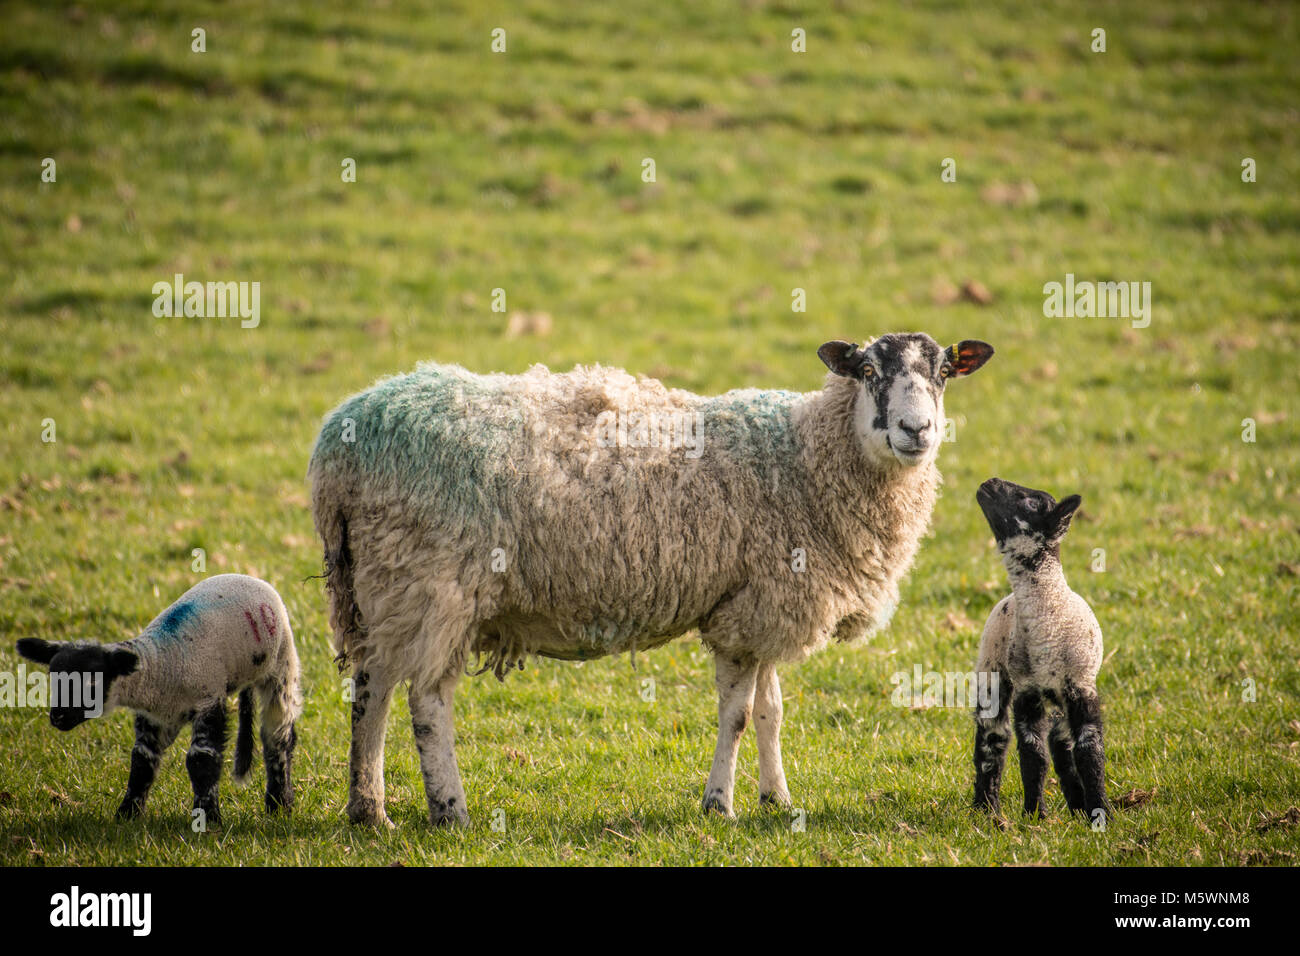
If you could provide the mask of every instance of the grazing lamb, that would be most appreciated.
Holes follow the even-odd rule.
[[[194,793],[194,808],[203,810],[209,823],[220,823],[218,785],[226,736],[226,699],[239,692],[239,721],[234,760],[235,780],[245,780],[252,762],[253,693],[257,693],[262,709],[261,735],[267,774],[265,802],[268,812],[292,807],[291,759],[296,741],[294,722],[300,713],[299,666],[287,613],[278,592],[266,582],[245,575],[223,574],[202,580],[153,620],[139,636],[118,643],[52,642],[28,637],[17,642],[17,651],[27,659],[49,667],[51,675],[51,723],[63,732],[119,706],[135,710],[135,739],[126,794],[116,814],[126,819],[142,813],[162,755],[186,722],[193,722],[193,735],[186,762]]]
[[[1096,680],[1103,657],[1102,631],[1088,603],[1068,587],[1060,563],[1059,545],[1082,498],[1074,494],[1057,503],[1050,494],[993,478],[980,485],[976,498],[993,532],[1014,590],[994,607],[982,634],[977,672],[999,673],[1000,701],[994,718],[976,713],[974,805],[1000,813],[999,795],[1011,714],[1015,721],[1026,814],[1044,816],[1043,794],[1049,748],[1070,812],[1084,811],[1090,820],[1098,820],[1097,811],[1111,812],[1105,793],[1103,728]],[[1061,710],[1050,722],[1047,705]]]
[[[354,821],[387,826],[382,770],[385,722],[394,685],[409,679],[409,701],[432,823],[466,823],[468,815],[453,744],[453,691],[472,658],[501,677],[529,655],[579,660],[655,647],[694,628],[715,657],[720,729],[703,805],[731,817],[737,748],[751,716],[757,716],[760,802],[789,804],[778,739],[783,710],[776,663],[801,659],[830,640],[851,640],[886,622],[930,516],[940,478],[936,468],[946,380],[978,370],[994,351],[985,343],[969,340],[945,350],[925,334],[890,334],[862,348],[835,340],[817,352],[831,371],[821,392],[742,390],[707,398],[609,368],[583,367],[558,375],[539,365],[521,375],[477,375],[455,366],[426,364],[353,396],[326,417],[310,461],[314,521],[323,541],[336,649],[354,675],[349,816]]]

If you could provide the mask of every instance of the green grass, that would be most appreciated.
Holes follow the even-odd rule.
[[[1045,3],[866,5],[663,3],[570,10],[557,3],[440,3],[432,10],[239,3],[194,7],[141,1],[7,7],[0,61],[0,670],[16,668],[15,637],[124,639],[195,581],[190,551],[205,548],[208,570],[258,573],[281,588],[295,625],[308,691],[296,777],[300,802],[291,822],[263,818],[259,788],[224,785],[225,828],[192,834],[181,742],[168,757],[143,822],[116,824],[132,729],[124,714],[60,737],[36,710],[0,709],[0,862],[7,864],[449,863],[818,863],[1295,864],[1296,826],[1260,827],[1300,801],[1298,315],[1297,10],[1285,4]],[[429,829],[404,699],[393,709],[386,770],[392,834],[345,824],[348,718],[332,656],[303,472],[320,415],[371,380],[433,357],[484,371],[601,361],[696,390],[818,387],[820,342],[898,330],[990,340],[998,357],[948,392],[959,440],[943,449],[945,492],[890,629],[784,670],[786,770],[807,830],[758,811],[753,735],[743,745],[735,821],[703,818],[697,807],[715,736],[711,662],[696,642],[581,667],[539,660],[501,686],[488,676],[462,682],[458,700],[459,756],[475,825],[465,833]],[[996,828],[969,813],[971,719],[964,710],[891,707],[894,671],[970,669],[983,618],[1007,587],[973,491],[990,474],[1086,498],[1063,551],[1068,577],[1101,619],[1109,655],[1102,673],[1112,792],[1156,791],[1098,833],[1069,818],[1053,785],[1054,820]],[[1146,330],[1119,319],[1045,319],[1042,286],[1070,272],[1080,279],[1151,281],[1156,313]],[[193,279],[261,281],[261,327],[244,331],[236,319],[154,318],[151,286],[178,271]],[[512,311],[548,311],[552,333],[511,339],[490,295],[500,286]],[[938,303],[933,288],[973,278],[992,290],[993,304]],[[989,190],[1027,182],[1035,188],[1010,205]],[[1088,51],[1092,27],[1108,29],[1108,53]],[[508,53],[489,53],[489,30],[507,29]],[[789,52],[794,26],[808,30],[808,53]],[[207,54],[189,52],[193,27],[207,29]],[[1015,808],[1021,788],[1013,766],[1003,796]],[[790,311],[792,288],[807,289],[807,313]],[[57,183],[39,181],[45,156],[57,159]],[[1258,183],[1240,181],[1245,156],[1258,161]],[[944,157],[957,160],[957,183],[939,181]],[[357,183],[340,181],[342,158],[357,160]],[[640,181],[644,157],[656,159],[657,183]],[[1106,549],[1104,574],[1089,571],[1094,548]],[[1257,442],[1241,441],[1245,417],[1258,422]],[[40,441],[45,418],[56,420],[57,443]]]

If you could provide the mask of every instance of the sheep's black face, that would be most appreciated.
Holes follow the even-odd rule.
[[[840,341],[827,342],[818,351],[823,361],[834,373],[859,380],[863,396],[856,406],[855,427],[866,453],[879,462],[893,461],[910,468],[933,461],[940,443],[944,424],[943,394],[948,379],[973,373],[994,354],[991,345],[970,339],[945,349],[923,332],[884,335],[863,348]]]
[[[1036,567],[1047,553],[1059,553],[1059,542],[1067,531],[1073,515],[1081,503],[1081,497],[1073,494],[1058,502],[1047,492],[1028,488],[997,478],[990,478],[978,488],[976,498],[994,535],[1000,550],[1005,557],[1027,567]]]
[[[134,672],[138,663],[136,655],[128,650],[84,642],[51,642],[38,639],[25,638],[17,641],[17,651],[26,659],[48,666],[50,671],[49,688],[50,722],[57,729],[65,732],[105,712],[110,685],[117,678]]]

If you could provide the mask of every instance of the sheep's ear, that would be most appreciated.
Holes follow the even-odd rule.
[[[106,653],[105,673],[111,677],[121,677],[129,675],[137,669],[138,663],[138,657],[134,652],[124,649],[116,649]]]
[[[36,638],[23,638],[17,641],[16,649],[20,656],[28,660],[44,665],[48,665],[59,649],[59,644]]]
[[[818,350],[818,356],[831,371],[838,375],[855,378],[865,362],[865,355],[859,351],[857,345],[837,340],[824,343]]]
[[[994,350],[992,346],[980,340],[964,340],[949,347],[944,354],[951,367],[948,377],[958,377],[968,375],[978,370],[993,356]]]
[[[1081,505],[1082,501],[1081,496],[1075,494],[1062,499],[1053,510],[1051,515],[1054,528],[1053,536],[1058,538],[1064,535],[1069,528],[1073,515]]]

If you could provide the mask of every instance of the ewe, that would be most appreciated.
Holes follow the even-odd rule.
[[[538,365],[522,375],[477,375],[455,366],[427,364],[351,397],[326,417],[310,461],[314,522],[323,542],[336,650],[354,676],[349,813],[353,821],[387,826],[382,772],[385,722],[394,685],[410,681],[409,699],[431,822],[468,822],[466,802],[453,747],[453,691],[472,658],[501,676],[531,655],[578,660],[654,647],[694,629],[715,656],[720,728],[703,807],[731,817],[736,754],[742,732],[756,715],[761,802],[789,804],[779,747],[782,702],[775,664],[800,660],[829,641],[854,639],[886,622],[932,513],[946,380],[978,370],[994,351],[985,343],[969,340],[945,350],[925,334],[890,334],[861,348],[836,340],[817,351],[831,372],[822,390],[808,393],[743,390],[707,398],[609,368],[581,367],[560,375]],[[691,424],[658,429],[658,441],[646,441],[645,421]],[[689,433],[697,439],[684,449],[671,439]]]

